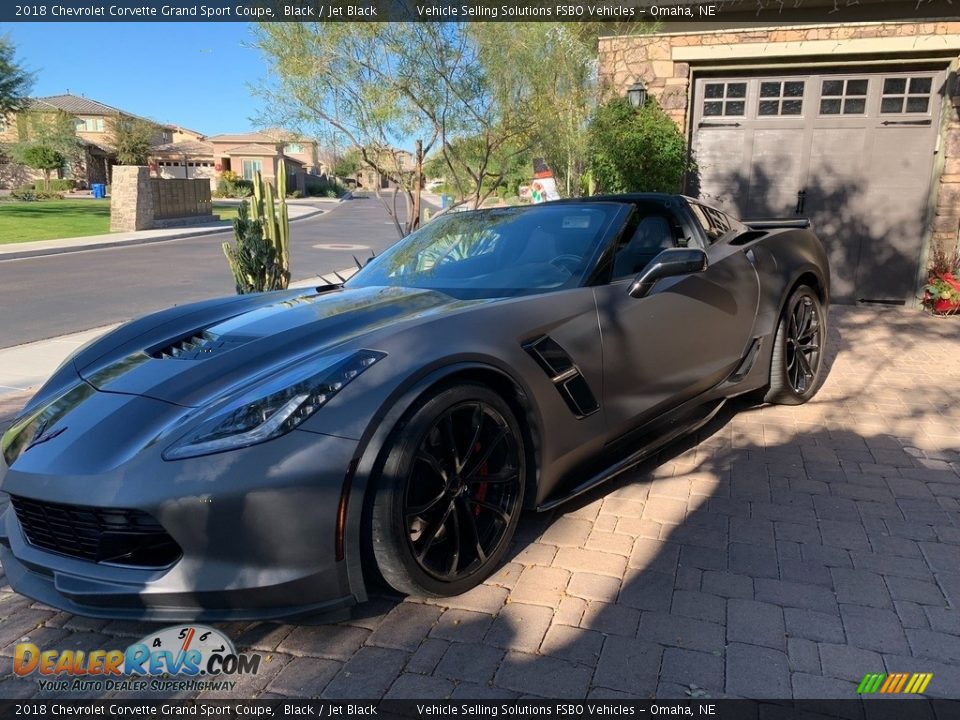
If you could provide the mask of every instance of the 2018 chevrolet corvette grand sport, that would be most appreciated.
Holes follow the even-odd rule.
[[[381,579],[405,594],[459,594],[485,579],[503,559],[523,508],[547,509],[632,466],[664,444],[705,424],[729,397],[751,392],[771,403],[800,404],[815,395],[823,380],[829,274],[823,247],[803,221],[742,223],[693,199],[646,193],[443,215],[372,261],[342,286],[238,296],[177,307],[130,322],[78,351],[59,368],[2,438],[2,490],[11,495],[0,533],[0,560],[13,589],[45,603],[84,615],[162,620],[275,618],[339,611],[366,599],[368,582]]]

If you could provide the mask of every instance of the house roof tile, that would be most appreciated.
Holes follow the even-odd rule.
[[[61,110],[68,113],[82,115],[93,115],[116,116],[121,114],[131,117],[148,120],[166,128],[172,128],[173,126],[151,120],[92,99],[67,93],[69,94],[64,94],[34,98],[30,98],[28,107],[32,110],[48,111]]]
[[[213,155],[213,144],[206,141],[202,141],[186,140],[188,141],[175,142],[158,145],[153,147],[151,152],[157,154],[174,154],[198,156],[204,156],[209,157]]]
[[[260,143],[249,143],[230,148],[222,154],[229,156],[240,155],[273,155],[277,154],[277,148],[273,145],[268,145]]]

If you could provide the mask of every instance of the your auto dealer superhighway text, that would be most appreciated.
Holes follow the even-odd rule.
[[[119,5],[66,7],[62,5],[51,5],[49,9],[49,15],[62,18],[119,17],[132,19],[154,17],[200,17],[205,18],[216,17],[223,18],[234,17],[268,19],[275,17],[274,9],[265,7],[250,7],[242,5],[232,7],[217,7],[202,5],[179,6],[175,5],[165,5],[160,7],[142,6],[123,6]],[[37,16],[47,14],[35,11],[29,14]]]

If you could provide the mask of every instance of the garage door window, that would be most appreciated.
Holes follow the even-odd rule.
[[[760,97],[758,109],[758,116],[797,116],[802,114],[802,100],[804,92],[804,81],[765,81],[760,83]]]
[[[921,113],[926,114],[929,108],[929,99],[932,86],[932,77],[889,77],[884,79],[881,107],[881,114]]]
[[[704,94],[703,115],[715,117],[722,116],[745,116],[745,101],[747,84],[743,82],[714,82],[705,84]]]
[[[846,80],[823,80],[821,87],[820,115],[865,115],[868,79],[848,79]]]

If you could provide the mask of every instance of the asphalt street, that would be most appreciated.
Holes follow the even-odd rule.
[[[117,247],[22,259],[0,260],[0,349],[121,321],[167,307],[234,293],[233,281],[221,245],[226,240],[232,240],[232,232],[126,247]],[[373,252],[379,253],[398,239],[396,230],[377,198],[356,197],[328,209],[324,214],[291,223],[291,269],[294,282],[355,265],[353,255],[363,260]],[[325,249],[314,246],[341,244],[360,247],[348,249]]]

